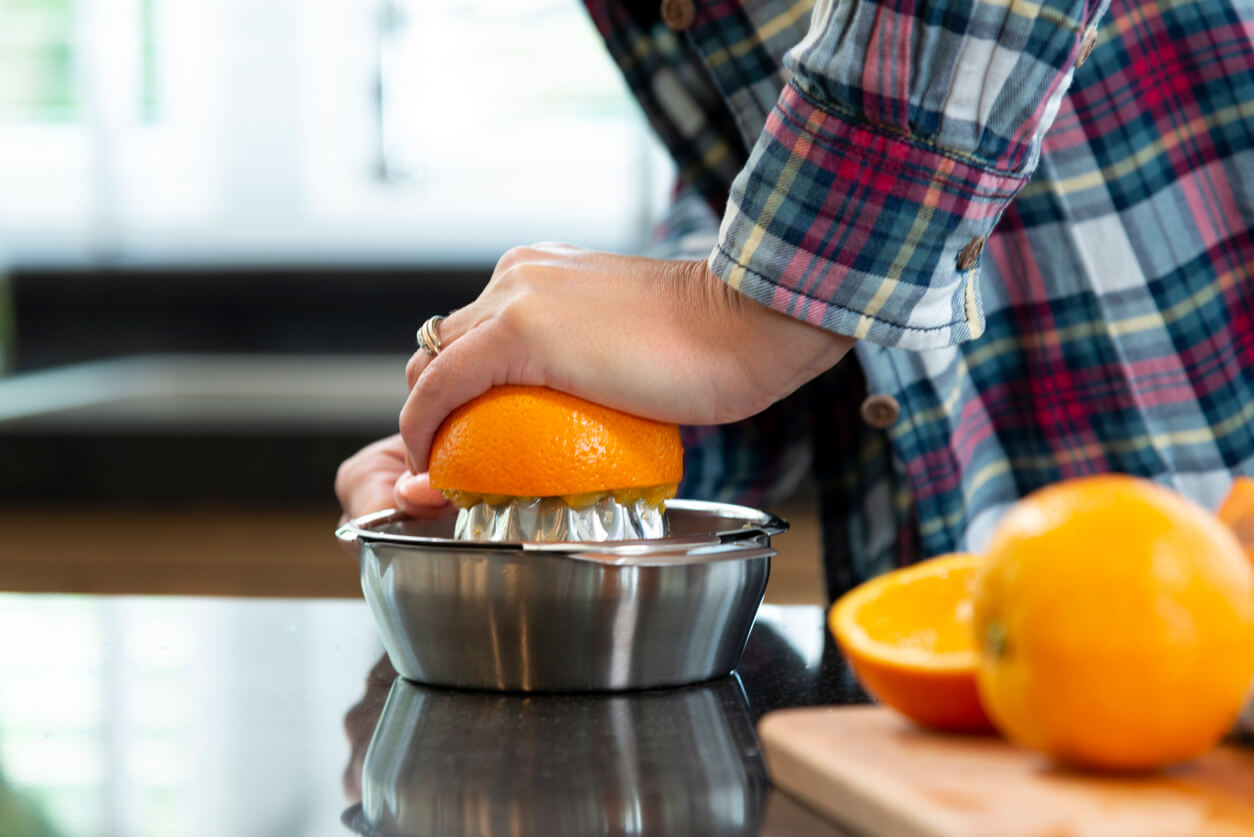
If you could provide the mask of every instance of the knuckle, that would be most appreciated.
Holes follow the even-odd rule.
[[[501,298],[500,292],[512,293],[525,286],[530,282],[530,278],[536,269],[534,263],[525,261],[518,261],[499,271],[494,277],[493,283],[498,294],[497,299]]]
[[[420,352],[415,352],[408,361],[405,368],[406,379],[411,389],[422,370],[423,360],[420,356]]]
[[[408,443],[412,434],[414,425],[416,420],[413,406],[414,398],[411,396],[403,406],[399,415],[398,425],[399,433],[403,441]],[[421,385],[423,376],[420,375],[413,387],[416,392]]]
[[[495,320],[496,331],[495,338],[507,346],[515,344],[532,333],[535,319],[531,306],[526,298],[517,298],[502,309]]]
[[[414,426],[418,423],[416,403],[429,403],[433,393],[438,391],[445,376],[444,371],[445,364],[439,363],[433,363],[427,365],[418,376],[412,388],[412,396],[401,414],[401,427],[402,435],[413,431]]]
[[[554,253],[574,251],[573,246],[564,242],[553,240],[544,240],[530,245],[528,249],[538,253],[542,253],[550,255]]]
[[[538,306],[524,302],[510,307],[499,319],[495,342],[497,348],[496,355],[508,359],[500,368],[511,382],[535,385],[546,384],[553,368],[547,346],[545,314]]]
[[[362,455],[360,451],[341,463],[337,468],[334,485],[335,494],[341,505],[345,505],[349,499],[356,481],[357,466]]]
[[[430,397],[426,388],[429,380],[426,371],[420,378],[399,417],[399,434],[402,440],[405,458],[409,458],[418,445],[423,423],[423,410],[417,405],[429,403]],[[414,462],[415,467],[421,468],[425,463]]]
[[[529,246],[515,246],[506,251],[497,262],[496,273],[504,273],[517,266],[526,263],[535,259],[537,255],[536,248]]]

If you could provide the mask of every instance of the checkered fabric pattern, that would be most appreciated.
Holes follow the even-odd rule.
[[[809,462],[822,488],[831,593],[897,564],[956,549],[980,549],[1005,506],[1029,491],[1063,478],[1110,470],[1145,475],[1214,506],[1237,472],[1254,473],[1254,12],[1247,0],[1096,0],[822,0],[811,10],[806,0],[697,0],[693,24],[680,34],[665,29],[654,4],[588,0],[594,21],[680,166],[681,176],[722,221],[704,256],[725,281],[756,300],[812,324],[858,338],[855,370],[848,360],[766,414],[739,425],[692,430],[688,491],[706,496],[768,496]],[[901,415],[886,432],[869,429],[852,416],[866,390],[896,398]]]

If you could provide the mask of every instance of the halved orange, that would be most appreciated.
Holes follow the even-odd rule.
[[[624,505],[642,499],[659,506],[674,494],[683,472],[683,452],[678,425],[646,419],[544,387],[506,385],[494,388],[454,410],[438,429],[433,440],[429,461],[429,482],[459,506],[468,507],[483,500],[500,505],[512,497],[562,497],[571,507],[587,506],[610,492]]]
[[[980,702],[976,682],[977,657],[972,619],[975,583],[980,557],[956,552],[882,575],[858,586],[837,600],[829,612],[829,626],[864,690],[880,701],[923,726],[955,732],[990,732],[994,729]]]
[[[1236,477],[1226,498],[1218,512],[1219,519],[1231,529],[1244,549],[1251,562],[1254,563],[1254,478],[1239,476]]]

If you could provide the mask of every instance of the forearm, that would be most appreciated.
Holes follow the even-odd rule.
[[[944,0],[918,3],[907,13],[872,0],[850,0],[837,4],[822,2],[815,9],[810,35],[785,57],[792,74],[733,189],[710,266],[728,285],[767,305],[821,327],[858,338],[911,349],[930,349],[978,337],[984,328],[977,269],[984,240],[1035,169],[1041,145],[1082,53],[1085,35],[1105,5],[1097,0],[1052,0],[1038,5]]]

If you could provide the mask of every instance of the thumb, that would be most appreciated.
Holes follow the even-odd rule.
[[[428,474],[424,472],[416,474],[407,472],[401,475],[395,484],[394,495],[396,506],[411,516],[420,517],[429,517],[445,512],[451,504],[440,491],[431,487]]]

